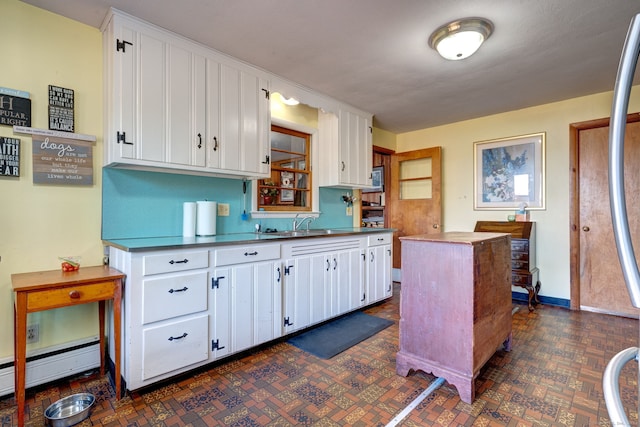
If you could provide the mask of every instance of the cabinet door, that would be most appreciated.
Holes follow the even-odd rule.
[[[299,329],[305,328],[311,324],[311,293],[312,285],[310,281],[313,269],[312,257],[301,257],[284,261],[284,280],[283,332],[287,334]]]
[[[214,270],[210,280],[210,296],[211,300],[210,307],[212,307],[210,331],[210,346],[212,359],[224,357],[232,352],[231,345],[231,274],[230,268],[221,268]]]
[[[367,299],[369,303],[379,301],[392,295],[391,270],[391,245],[368,247],[368,292]]]
[[[204,166],[205,146],[201,143],[205,130],[205,58],[190,50],[187,44],[162,32],[131,24],[127,21],[116,18],[114,33],[119,35],[112,42],[116,47],[113,51],[111,75],[105,77],[112,80],[113,90],[109,95],[111,129],[109,143],[115,145],[114,161],[128,159],[154,163],[159,165],[170,164],[193,166]]]
[[[279,288],[280,284],[275,279],[277,274],[273,262],[239,265],[230,268],[231,286],[231,333],[232,351],[237,352],[281,336],[280,320],[281,316],[281,292]]]
[[[268,158],[270,149],[269,130],[269,117],[268,82],[264,79],[245,71],[226,64],[220,64],[219,73],[219,132],[220,136],[217,140],[217,152],[215,157],[210,157],[209,167],[249,174],[253,176],[268,176],[270,169]]]
[[[221,74],[219,62],[211,58],[206,58],[206,121],[207,125],[206,136],[206,165],[208,168],[221,169],[221,146],[220,141],[221,137],[220,133],[221,105],[221,83],[220,78]]]
[[[329,271],[329,278],[331,293],[331,316],[337,316],[346,313],[359,305],[360,301],[359,295],[362,284],[362,274],[361,249],[352,249],[354,250],[342,251],[327,256]]]
[[[371,186],[372,158],[371,118],[345,109],[341,109],[338,117],[331,113],[320,113],[318,122],[322,146],[327,148],[319,151],[319,160],[321,167],[319,177],[319,185],[326,186],[356,188],[360,187]]]
[[[242,123],[241,131],[243,152],[242,161],[242,170],[256,176],[270,177],[270,117],[269,82],[265,79],[248,72],[241,72],[241,82]]]
[[[331,316],[330,260],[323,254],[301,256],[285,261],[283,323],[285,333],[289,333],[323,321]]]
[[[343,109],[340,113],[340,138],[341,170],[343,170],[341,177],[343,182],[357,186],[370,186],[372,182],[371,178],[372,168],[372,151],[371,120],[367,117]]]
[[[364,155],[363,148],[362,132],[360,128],[360,124],[361,118],[356,114],[349,111],[342,110],[339,117],[340,145],[340,159],[341,181],[346,184],[361,185],[365,182],[360,176],[364,171],[360,170],[363,163],[360,156]]]
[[[351,285],[351,308],[356,309],[363,306],[367,300],[367,293],[365,277],[366,277],[367,259],[367,249],[360,249],[358,255],[357,263],[354,259],[354,264],[353,268],[357,268],[357,278]]]
[[[107,117],[107,132],[108,138],[105,142],[105,156],[107,162],[120,162],[126,159],[136,159],[135,147],[132,141],[137,130],[135,125],[137,120],[137,103],[135,97],[137,80],[135,75],[137,52],[139,48],[138,33],[128,25],[115,25],[112,19],[109,31],[105,37],[105,51],[108,52],[106,60],[111,70],[111,77],[105,76],[107,80],[108,99],[107,106],[109,110]]]

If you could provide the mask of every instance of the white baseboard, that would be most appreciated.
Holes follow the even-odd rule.
[[[26,389],[31,387],[78,374],[93,369],[100,367],[100,342],[95,339],[90,339],[64,344],[64,347],[59,346],[42,349],[27,354],[26,377]],[[14,393],[14,374],[13,357],[0,359],[0,365],[12,364],[0,370],[0,396]],[[45,355],[41,358],[29,362],[29,357],[37,356]],[[87,345],[74,349],[72,348],[83,345]],[[55,353],[50,356],[45,356],[49,353]]]

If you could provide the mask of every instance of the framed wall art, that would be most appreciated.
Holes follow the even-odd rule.
[[[294,173],[290,172],[281,172],[280,174],[281,178],[280,182],[280,186],[284,188],[294,188]],[[280,202],[289,203],[294,201],[294,190],[282,189],[280,195]]]
[[[546,132],[478,142],[474,142],[474,210],[514,210],[525,206],[527,210],[545,210],[545,148]]]
[[[379,166],[377,167],[373,167],[372,172],[372,188],[366,188],[361,191],[365,193],[372,192],[384,192],[384,166]]]

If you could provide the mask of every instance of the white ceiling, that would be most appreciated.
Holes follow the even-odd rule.
[[[110,6],[151,22],[337,99],[374,114],[374,125],[391,132],[400,133],[605,91],[613,90],[617,67],[626,32],[633,15],[640,12],[640,2],[633,0],[179,0],[23,0],[28,3],[99,28]],[[495,25],[494,33],[475,55],[465,60],[452,62],[442,59],[428,45],[428,36],[439,26],[453,20],[471,16],[489,18]]]

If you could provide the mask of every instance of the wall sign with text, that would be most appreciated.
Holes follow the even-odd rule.
[[[31,101],[29,97],[29,93],[22,91],[8,88],[0,87],[0,125],[17,126],[31,126]]]
[[[16,138],[4,137],[0,137],[0,175],[5,176],[20,177],[20,140]]]
[[[32,138],[33,144],[33,182],[37,184],[91,185],[93,184],[93,163],[92,152],[93,144],[89,142],[44,135],[34,134]]]
[[[49,100],[49,129],[59,131],[70,132],[74,132],[74,90],[50,85],[48,86]]]

